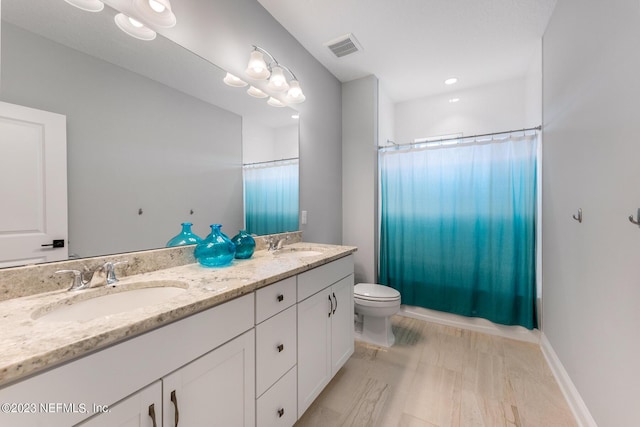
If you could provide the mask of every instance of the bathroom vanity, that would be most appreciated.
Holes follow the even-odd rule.
[[[198,426],[204,423],[226,426],[291,426],[304,412],[353,352],[353,247],[296,243],[279,252],[257,251],[253,259],[238,261],[228,268],[207,269],[191,264],[122,278],[115,288],[99,288],[76,292],[57,291],[0,302],[0,314],[5,324],[0,339],[4,353],[0,358],[0,425],[31,426]],[[161,287],[184,288],[163,301],[126,311],[78,320],[60,319],[52,315],[89,300],[144,289]]]

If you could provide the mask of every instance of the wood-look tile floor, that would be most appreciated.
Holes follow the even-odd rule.
[[[397,344],[390,348],[382,348],[357,341],[354,354],[297,423],[295,427],[367,426],[395,427],[502,426],[568,427],[577,425],[560,389],[537,345],[432,323],[402,316],[393,316],[392,321]]]

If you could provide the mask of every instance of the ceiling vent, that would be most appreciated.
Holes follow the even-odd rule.
[[[354,53],[363,50],[362,47],[353,34],[349,33],[344,35],[323,44],[326,46],[333,52],[336,57],[340,58]]]

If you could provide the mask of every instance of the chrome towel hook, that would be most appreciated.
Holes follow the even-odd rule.
[[[630,222],[636,225],[640,225],[640,208],[639,211],[638,220],[634,220],[633,215],[630,215],[628,218]]]
[[[579,222],[580,223],[582,223],[583,218],[582,213],[582,209],[580,208],[579,207],[577,217],[574,213],[574,215],[572,215],[573,219]]]

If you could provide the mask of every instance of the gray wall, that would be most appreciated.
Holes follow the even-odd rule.
[[[88,256],[159,247],[180,231],[180,222],[189,221],[195,224],[194,231],[203,236],[208,232],[208,223],[224,223],[226,232],[234,234],[242,226],[241,117],[136,74],[29,33],[5,23],[2,27],[2,76],[0,98],[4,101],[67,115],[68,158],[69,242],[70,253]],[[143,208],[143,215],[138,215],[138,208]]]
[[[543,40],[543,112],[544,134],[543,201],[543,245],[544,333],[598,425],[603,427],[638,425],[637,405],[640,394],[640,341],[638,337],[640,290],[640,229],[626,220],[630,214],[637,215],[640,204],[640,168],[637,163],[640,156],[638,108],[640,64],[638,45],[640,38],[640,5],[636,0],[597,1],[559,0]],[[584,222],[580,224],[570,218],[580,207],[584,212]]]
[[[378,79],[373,75],[342,84],[342,96],[343,112],[342,123],[343,145],[342,151],[343,167],[342,171],[343,205],[343,244],[358,246],[358,250],[354,255],[356,282],[364,282],[375,283],[377,279],[377,248],[376,241],[377,231],[377,154],[378,132]]]
[[[300,112],[300,209],[308,211],[308,224],[300,227],[305,241],[338,244],[342,242],[341,143],[341,86],[339,81],[331,74],[310,54],[255,0],[183,0],[171,3],[180,23],[175,28],[163,31],[164,35],[238,76],[244,75],[252,44],[256,44],[266,49],[280,61],[294,71],[301,84],[307,99],[304,103],[295,106]],[[105,3],[114,4],[116,0],[109,0]]]

